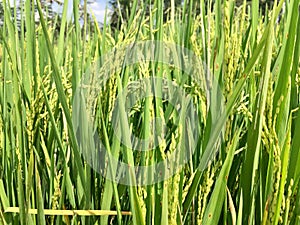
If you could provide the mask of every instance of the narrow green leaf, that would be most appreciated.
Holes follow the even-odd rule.
[[[226,158],[219,175],[216,181],[216,183],[208,204],[207,208],[206,208],[203,220],[203,224],[210,225],[214,225],[218,223],[220,215],[221,215],[221,211],[224,205],[223,203],[225,198],[226,192],[226,185],[231,166],[234,157],[234,153],[236,149],[238,142],[239,136],[241,132],[241,128],[235,134],[229,147],[229,149]]]

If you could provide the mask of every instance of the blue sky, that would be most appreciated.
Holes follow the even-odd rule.
[[[109,6],[108,3],[109,0],[94,0],[92,3],[88,4],[88,10],[93,12],[99,22],[103,22],[106,8]],[[54,0],[52,4],[53,10],[59,13],[62,13],[63,8],[64,7],[60,5]],[[69,18],[71,18],[72,10],[73,0],[69,0],[68,15]],[[15,1],[15,0],[9,0],[11,6],[13,6]],[[19,4],[20,0],[16,0],[16,3],[18,6]],[[59,2],[64,2],[64,0],[56,0]],[[83,2],[83,0],[80,1]],[[1,3],[1,0],[0,1]],[[38,18],[38,15],[37,16]]]
[[[91,4],[89,4],[89,10],[91,10],[95,15],[98,20],[98,21],[103,22],[106,8],[107,4],[107,1],[105,0],[97,0]]]
[[[94,0],[92,3],[88,4],[88,10],[92,12],[96,17],[99,22],[103,22],[105,14],[105,11],[108,6],[108,0]],[[68,15],[69,13],[68,17],[70,17],[72,12],[72,6],[73,0],[69,0]],[[61,12],[62,10],[62,6],[57,5],[52,8]]]
[[[96,17],[98,21],[102,23],[104,19],[106,7],[109,12],[109,8],[108,1],[110,0],[91,0],[92,3],[88,3],[88,10],[93,13]],[[52,4],[52,8],[55,12],[60,13],[62,13],[64,7],[56,2],[64,2],[64,0],[55,0],[50,4]],[[73,4],[73,0],[69,0],[68,9],[68,18],[71,18],[72,14]],[[19,0],[9,0],[10,5],[13,6],[14,6],[15,1],[17,6],[18,6],[20,2]],[[36,11],[36,19],[40,18],[39,17],[38,13]],[[84,0],[80,0],[82,5]],[[2,0],[0,0],[1,3]]]

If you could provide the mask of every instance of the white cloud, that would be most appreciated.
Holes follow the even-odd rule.
[[[97,0],[90,4],[89,4],[88,8],[95,16],[99,22],[103,22],[104,21],[105,13],[109,14],[110,10],[108,7],[108,3],[104,0]]]

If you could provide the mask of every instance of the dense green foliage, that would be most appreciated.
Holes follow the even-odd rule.
[[[43,17],[40,2],[36,2],[40,17],[40,23],[36,25],[33,10],[35,2],[26,0],[19,33],[16,19],[12,20],[9,7],[4,3],[4,23],[0,31],[0,224],[212,224],[300,224],[300,193],[298,188],[300,175],[300,128],[299,99],[300,69],[299,65],[300,43],[299,0],[286,1],[280,20],[278,19],[284,0],[274,2],[274,8],[263,13],[257,0],[237,6],[233,0],[219,1],[187,0],[175,11],[175,1],[171,1],[169,10],[165,11],[163,1],[156,0],[151,7],[139,0],[134,0],[127,22],[122,23],[118,30],[105,24],[100,30],[98,22],[79,24],[78,0],[74,0],[74,23],[68,23],[66,19],[67,8],[65,6],[58,33],[53,28],[57,26]],[[150,134],[149,121],[157,117],[168,126],[163,144],[145,153],[131,151],[114,135],[112,117],[112,105],[123,102],[117,96],[128,86],[134,86],[136,80],[154,75],[168,79],[181,86],[197,107],[198,121],[196,129],[199,134],[195,151],[186,165],[172,177],[164,181],[146,186],[126,186],[106,179],[90,167],[81,155],[72,118],[72,102],[81,77],[104,55],[117,47],[127,46],[141,40],[156,40],[179,45],[191,50],[211,71],[225,101],[224,112],[220,117],[219,109],[210,98],[195,80],[187,78],[183,71],[175,69],[170,65],[159,62],[144,62],[123,67],[121,71],[114,71],[100,95],[96,110],[98,120],[97,129],[100,137],[108,150],[121,161],[140,166],[153,164],[168,156],[175,148],[193,140],[183,138],[194,130],[181,128],[185,116],[177,113],[169,102],[158,99],[146,98],[130,109],[131,119],[122,121],[121,136],[127,138],[131,130],[140,138],[146,137]],[[58,210],[103,210],[101,215],[80,216],[77,212],[69,216]],[[32,209],[37,209],[37,215],[32,214]]]

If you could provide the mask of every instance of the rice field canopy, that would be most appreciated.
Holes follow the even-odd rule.
[[[112,1],[112,13],[106,12],[101,27],[96,17],[87,10],[88,1],[72,0],[73,20],[68,20],[68,0],[64,2],[61,16],[53,16],[42,1],[25,0],[20,8],[12,8],[7,0],[1,2],[0,51],[0,224],[164,224],[233,224],[300,224],[299,186],[300,172],[300,116],[299,111],[300,43],[299,0],[277,0],[273,2],[220,0],[148,1]]]

